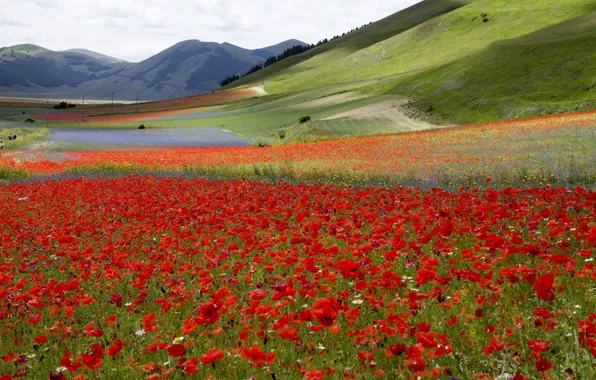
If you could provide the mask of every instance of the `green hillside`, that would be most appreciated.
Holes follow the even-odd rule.
[[[87,49],[83,49],[82,48],[78,49],[70,49],[63,52],[69,52],[81,54],[86,55],[99,60],[111,63],[127,63],[126,61],[122,60],[109,56],[96,52]]]
[[[403,17],[395,19],[390,17],[370,26],[373,31],[367,32],[366,27],[354,36],[338,40],[326,47],[326,51],[309,59],[308,54],[296,58],[304,61],[296,64],[281,62],[288,67],[271,68],[278,71],[263,77],[267,72],[251,78],[246,78],[244,83],[264,81],[268,92],[281,93],[297,91],[359,80],[383,77],[425,69],[457,60],[487,47],[497,40],[516,38],[593,11],[596,3],[583,0],[564,0],[554,2],[550,0],[478,0],[446,13],[456,6],[454,1],[421,2],[416,8],[403,11]],[[394,27],[391,31],[385,26],[392,21]],[[431,7],[436,10],[434,14],[425,7]],[[483,22],[483,14],[487,15],[488,22]],[[444,12],[437,11],[442,4]]]
[[[283,82],[287,79],[293,82],[293,77],[297,74],[303,72],[300,78],[333,62],[337,62],[347,58],[352,54],[377,43],[385,40],[434,18],[460,8],[477,0],[425,0],[411,7],[345,35],[339,39],[333,40],[299,55],[288,58],[263,70],[235,82],[227,87],[235,87],[258,82],[266,79],[269,86],[274,84],[269,82]],[[313,83],[307,88],[316,88],[319,83]],[[339,84],[342,80],[333,82]]]
[[[369,87],[370,93],[387,94],[402,94],[415,97],[416,101],[411,105],[423,111],[432,109],[431,118],[436,121],[451,121],[459,123],[519,118],[591,110],[596,109],[596,12],[587,14],[515,39],[499,41],[492,44],[487,48],[473,55],[446,65],[410,76],[387,81],[380,86]]]

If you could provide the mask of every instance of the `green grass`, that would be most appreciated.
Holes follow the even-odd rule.
[[[410,76],[389,81],[380,86],[369,86],[369,93],[399,94],[416,98],[415,107],[422,110],[434,109],[430,116],[436,122],[451,122],[462,123],[521,118],[561,113],[569,113],[596,109],[596,13],[592,13],[520,38],[496,42],[484,50],[462,60]]]
[[[31,144],[42,140],[48,135],[50,131],[48,129],[42,128],[29,129],[21,128],[3,127],[0,120],[0,138],[4,143],[4,150],[7,151],[14,150],[18,150],[26,146]],[[17,140],[8,140],[8,134],[17,134]]]
[[[254,111],[261,111],[277,109],[299,105],[303,103],[338,94],[359,90],[374,83],[374,80],[361,81],[341,84],[331,86],[293,93],[271,95],[241,100],[230,104],[226,105],[226,110],[251,109]]]
[[[316,129],[312,134],[331,137],[344,137],[358,135],[374,135],[392,132],[396,132],[394,125],[389,121],[354,120],[352,119],[336,119],[332,120],[324,120],[316,122]]]
[[[48,108],[30,107],[20,107],[4,106],[0,106],[0,117],[5,118],[10,117],[16,121],[20,121],[24,120],[25,116],[26,115],[44,113],[52,113],[57,112],[53,109]]]
[[[245,179],[255,181],[317,184],[322,183],[348,186],[365,187],[369,186],[391,188],[398,186],[425,189],[442,188],[453,192],[468,186],[479,189],[500,189],[512,187],[531,188],[550,186],[571,188],[581,186],[591,189],[596,188],[596,168],[591,164],[572,160],[564,163],[558,161],[541,166],[526,163],[495,165],[489,168],[480,168],[461,170],[456,166],[425,172],[412,171],[402,175],[391,175],[372,172],[360,172],[348,170],[330,170],[324,163],[310,162],[295,162],[267,163],[209,167],[201,166],[187,166],[180,168],[153,168],[135,164],[121,163],[117,164],[107,163],[72,168],[54,178],[78,176],[85,177],[96,176],[159,175],[194,177],[221,180]],[[0,167],[0,179],[11,182],[20,181],[28,177],[34,177],[21,170]],[[491,178],[490,182],[486,181],[487,177]]]
[[[0,164],[0,182],[11,182],[22,181],[30,176],[24,169],[10,167]]]

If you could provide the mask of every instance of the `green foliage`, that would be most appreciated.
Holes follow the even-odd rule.
[[[20,181],[28,177],[28,175],[23,169],[11,167],[4,165],[0,164],[0,182],[9,181],[9,182],[16,181]]]
[[[53,109],[60,110],[58,109],[76,108],[76,104],[70,104],[64,101],[63,101],[53,107],[55,108]]]
[[[270,140],[263,138],[257,138],[253,143],[254,146],[261,148],[267,147],[272,145]]]

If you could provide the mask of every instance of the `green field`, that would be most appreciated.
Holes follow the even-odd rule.
[[[32,129],[15,128],[2,126],[1,120],[0,122],[0,140],[4,142],[4,151],[18,150],[33,143],[44,139],[48,135],[50,131],[44,128]],[[17,140],[8,140],[8,136],[13,134],[17,135]]]
[[[216,117],[193,119],[165,120],[146,121],[142,123],[148,128],[179,128],[202,127],[215,127],[225,129],[242,136],[251,137],[274,138],[280,132],[296,127],[301,117],[309,116],[316,121],[340,113],[389,99],[398,99],[394,96],[380,95],[362,97],[357,99],[332,105],[325,105],[303,108],[295,107],[313,98],[305,96],[294,96],[289,99],[285,98],[243,109],[242,113]],[[340,122],[332,123],[324,122],[326,128],[332,130],[330,136],[352,134],[371,134],[366,131],[371,128],[375,133],[391,131],[391,126],[384,122],[352,123],[351,133],[345,133],[340,127],[345,124]],[[100,128],[111,127],[110,123],[50,123],[50,127],[83,128]],[[140,122],[125,122],[116,124],[121,128],[137,128]],[[379,128],[385,125],[389,128]]]

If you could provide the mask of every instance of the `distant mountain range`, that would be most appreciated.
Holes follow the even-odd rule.
[[[113,91],[115,99],[125,100],[140,99],[164,99],[208,92],[218,88],[220,81],[230,75],[242,74],[257,64],[272,56],[276,56],[292,46],[306,44],[297,40],[289,40],[273,46],[255,50],[249,50],[227,43],[220,44],[195,40],[187,40],[179,43],[140,63],[132,63],[84,49],[74,49],[63,51],[53,51],[31,44],[0,48],[0,94],[9,96],[77,98],[83,96],[94,99],[110,99]]]

